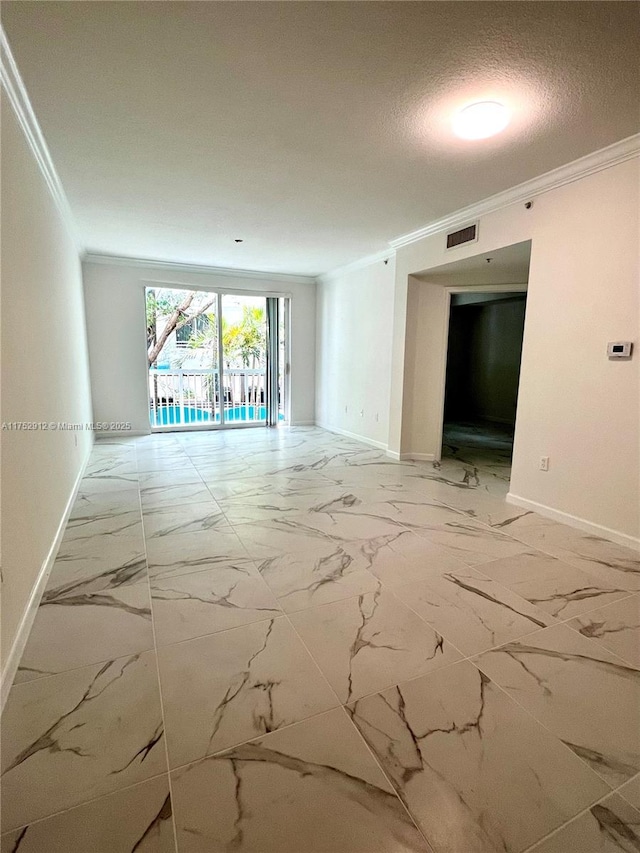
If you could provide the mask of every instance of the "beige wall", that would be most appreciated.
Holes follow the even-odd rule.
[[[456,250],[455,258],[444,247],[444,234],[435,235],[400,249],[397,254],[389,439],[390,451],[437,454],[445,351],[443,341],[446,317],[442,286],[414,280],[410,275],[434,270],[442,264],[531,239],[532,247],[511,486],[512,495],[632,538],[640,534],[639,483],[639,338],[638,272],[640,160],[633,159],[536,197],[531,211],[517,204],[481,218],[478,243]],[[630,362],[612,362],[605,357],[608,340],[636,340],[636,354]],[[550,455],[550,471],[540,472],[538,465],[540,455]]]
[[[387,448],[390,395],[391,348],[394,277],[394,258],[385,265],[382,259],[362,269],[324,280],[318,286],[317,294],[316,421],[324,427],[357,436]]]
[[[176,271],[169,272],[151,267],[96,263],[85,263],[83,267],[92,389],[93,393],[94,419],[101,422],[129,421],[134,432],[146,433],[150,431],[148,407],[145,304],[144,289],[151,284],[158,286],[274,293],[291,296],[291,418],[293,425],[314,423],[315,351],[315,284],[231,276],[203,272],[191,273]]]
[[[2,422],[91,422],[91,412],[80,261],[75,247],[9,104],[2,102]],[[56,536],[68,502],[93,440],[91,431],[6,431],[2,433],[1,485],[3,582],[2,587],[2,664],[3,672],[31,595]]]

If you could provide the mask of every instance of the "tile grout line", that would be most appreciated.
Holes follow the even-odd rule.
[[[25,828],[31,827],[57,817],[92,804],[118,795],[122,793],[147,784],[158,779],[163,779],[167,776],[167,772],[161,772],[141,781],[135,782],[107,793],[96,796],[39,818],[11,829],[6,830],[1,833],[0,838]]]
[[[144,528],[141,491],[138,471],[138,495],[142,527],[147,586],[149,595],[149,602],[154,645],[154,654],[156,666],[156,675],[158,687],[158,693],[163,731],[165,759],[167,771],[166,775],[171,805],[171,816],[175,853],[179,853],[174,799],[169,758],[167,733],[160,673],[158,649],[155,626],[155,620],[153,608],[151,584],[147,553],[146,534]]]
[[[586,769],[610,789],[604,796],[608,796],[616,790],[609,782],[588,764],[588,762],[576,753],[562,740],[562,738],[550,729],[543,723],[535,717],[531,711],[521,704],[519,700],[512,696],[496,681],[488,676],[474,660],[469,658],[468,662],[472,664],[477,670],[501,691],[507,699],[511,700],[516,705],[538,726],[545,731],[567,751],[583,764]],[[574,819],[575,815],[566,821],[564,825]],[[590,808],[601,798],[591,803]],[[622,785],[631,780],[627,779]],[[634,778],[636,774],[630,778]]]
[[[588,813],[596,806],[602,804],[605,800],[614,795],[620,796],[629,806],[640,814],[640,810],[628,802],[623,796],[618,793],[619,788],[607,793],[595,802],[586,807],[564,823],[537,840],[534,844],[525,849],[522,853],[535,853],[537,848],[551,838],[557,835],[570,824]],[[632,779],[636,778],[635,775]]]
[[[421,837],[425,840],[427,847],[425,853],[435,853],[431,843],[395,787],[379,760],[357,726],[353,721],[344,704],[341,708],[349,723],[357,736],[363,744],[382,774],[384,778],[388,783],[394,795]]]
[[[146,580],[149,593],[152,621],[152,625],[154,641],[154,652],[156,656],[156,668],[158,680],[160,699],[163,726],[164,728],[164,703],[162,697],[162,690],[159,672],[158,651],[159,649],[155,632],[155,623],[153,615],[153,610],[151,588],[151,579],[148,567],[147,552],[146,535],[144,531],[144,523],[142,527],[145,552],[145,561],[147,564]],[[306,645],[296,630],[290,618],[290,614],[283,611],[282,615],[287,618],[295,634],[298,638],[307,652],[309,656],[313,661],[320,674],[338,700],[338,704],[335,708],[340,707],[350,720],[351,725],[357,728],[349,716],[345,706],[341,701],[327,680],[318,664]],[[561,739],[536,719],[533,715],[529,713],[525,707],[521,705],[517,700],[512,697],[496,682],[492,680],[492,683],[496,685],[501,692],[506,695],[509,700],[514,702],[518,706],[539,726],[547,731],[555,740],[559,740],[575,757],[579,757],[565,745]],[[629,591],[628,594],[617,600],[604,605],[599,605],[593,608],[593,610],[585,611],[585,614],[577,614],[560,620],[555,616],[551,617],[557,621],[553,624],[565,624],[572,620],[604,607],[612,606],[620,601],[624,601],[637,595],[638,591]],[[418,613],[409,605],[404,602],[395,595],[393,589],[394,588],[382,583],[365,565],[364,570],[379,584],[391,594],[394,599],[398,600],[419,617],[423,623],[429,626],[432,630],[436,630],[427,620]],[[476,652],[472,655],[462,655],[461,659],[453,662],[444,667],[440,667],[432,672],[436,672],[454,665],[462,662],[462,660],[469,660],[477,669],[481,671],[480,668],[473,659],[492,650],[498,649],[505,645],[505,643],[504,643],[481,652]],[[570,818],[563,824],[552,831],[542,838],[538,840],[531,846],[526,849],[528,850],[532,850],[549,836],[557,833],[565,826],[570,823],[582,814],[587,812],[593,805],[593,804]],[[172,794],[171,787],[171,775],[172,771],[169,762],[167,738],[166,737],[166,728],[164,729],[165,737],[165,753],[167,765],[167,770],[166,772],[150,778],[150,779],[163,777],[167,774],[170,794]],[[288,725],[276,730],[277,731],[282,731],[294,725],[301,725],[306,721],[322,714],[330,713],[334,709],[330,709],[329,711],[318,712],[318,714],[311,715],[311,717],[305,717],[304,719]],[[463,517],[476,521],[476,522],[494,533],[498,532],[490,525],[483,522],[479,522],[454,507],[448,507]],[[88,802],[93,802],[117,793],[117,791],[109,794],[103,795],[73,806],[54,814],[58,814],[66,812],[83,805]],[[595,640],[595,642],[598,648],[602,648],[606,653],[618,659],[626,665],[630,665],[626,661],[614,652],[612,652]],[[371,754],[374,759],[376,764],[380,769],[386,779],[387,775],[361,734],[358,729],[359,737],[364,742],[367,749]],[[635,779],[639,774],[636,775],[621,783],[617,788],[613,789],[596,802],[599,802],[612,794],[611,793],[617,792],[628,783],[631,779]],[[544,628],[533,629],[535,630],[526,634],[520,635],[514,639],[506,642],[514,642],[548,629]],[[503,587],[498,581],[494,581],[490,578],[486,578],[519,598],[524,602],[532,606],[531,603],[517,594],[512,592],[508,587]],[[139,479],[140,472],[138,470],[138,482],[137,486],[138,490],[138,498],[141,516],[143,516],[141,494],[141,487]],[[192,463],[198,475],[213,498],[217,503],[217,499],[213,495],[209,487],[200,474],[195,463]],[[413,823],[414,822],[410,812],[406,807],[396,791],[393,785],[391,785],[395,795],[400,801],[403,807],[407,812]],[[175,812],[172,807],[172,824],[174,828],[174,837],[177,850],[177,836],[175,822]],[[477,572],[482,575],[481,569],[476,566],[470,566],[466,564],[462,564],[460,569],[465,568]],[[395,685],[391,685],[366,695],[368,696],[375,695],[390,689]],[[335,604],[355,598],[360,596],[349,596],[346,598],[340,599],[336,602],[327,602],[326,606],[331,604]],[[403,684],[429,675],[430,671],[411,679],[407,679],[399,684]],[[246,547],[238,535],[234,525],[230,525],[232,531],[238,538],[246,551]],[[248,743],[254,740],[264,737],[271,733],[264,733],[242,743]],[[505,536],[510,539],[520,542],[516,537],[510,534],[505,534],[500,531],[500,535]],[[531,545],[528,543],[521,543],[539,552],[546,553],[541,549]],[[258,570],[264,585],[271,593],[275,595]],[[50,815],[32,822],[34,823],[38,823],[54,816],[55,815]],[[226,748],[219,753],[214,753],[211,755],[222,754],[234,747],[224,747]],[[590,769],[592,773],[600,778],[599,774],[592,770],[585,760],[584,764]],[[199,636],[178,642],[181,643],[199,639]],[[143,784],[150,780],[144,780],[128,787],[134,787],[137,785]],[[333,539],[333,537],[329,536],[335,542],[339,545],[343,544],[341,540]],[[443,506],[448,506],[445,502],[435,500],[435,501]],[[569,628],[579,634],[581,632],[569,625],[568,626]],[[199,635],[202,636],[211,636],[222,632],[214,632],[211,634]],[[188,766],[197,762],[189,762],[184,765],[180,765],[181,767]],[[303,612],[311,608],[304,608],[300,611],[292,611],[295,612]],[[406,530],[411,531],[412,528],[401,525]],[[249,555],[251,562],[255,565],[256,561]],[[548,556],[558,559],[554,554],[548,554]],[[324,484],[318,486],[315,488],[325,488]],[[452,643],[449,644],[458,651],[457,647]],[[256,475],[256,480],[263,476],[265,475]],[[183,574],[194,574],[198,572],[187,572]],[[313,605],[313,607],[320,607],[325,605]],[[418,826],[417,828],[421,835],[423,834]],[[588,574],[587,570],[581,569],[578,570],[583,571]],[[278,616],[272,617],[274,619],[280,618],[279,614]],[[443,636],[440,631],[437,631],[438,635]],[[367,698],[363,696],[356,701]],[[325,487],[329,488],[333,484],[329,484]],[[276,598],[279,607],[280,605],[279,599]],[[234,628],[227,629],[224,631],[234,630]],[[357,486],[347,487],[357,489]],[[266,619],[264,620],[257,620],[260,622],[267,621]],[[606,785],[611,784],[603,780]],[[176,577],[180,577],[184,575],[176,575]],[[51,675],[57,675],[60,673],[54,673]],[[352,466],[357,468],[362,466]],[[204,760],[202,759],[197,759],[196,761]],[[143,472],[146,473],[155,473],[153,472]],[[493,562],[493,560],[489,560],[488,562]],[[247,623],[251,625],[256,623]],[[166,644],[170,646],[175,644]],[[126,790],[126,788],[117,790]],[[136,452],[136,460],[137,458],[137,450]],[[254,522],[246,522],[250,524]],[[480,568],[483,564],[479,564]],[[37,681],[41,679],[33,679]],[[244,627],[242,626],[234,626],[237,627]],[[345,515],[351,515],[346,513],[345,513]],[[136,446],[134,443],[134,449]],[[435,499],[430,499],[430,501]]]

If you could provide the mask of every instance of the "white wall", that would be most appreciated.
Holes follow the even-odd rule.
[[[80,261],[75,246],[9,104],[3,100],[2,135],[2,422],[91,422],[91,410]],[[91,431],[5,430],[2,434],[1,485],[3,582],[2,587],[2,674],[7,674],[7,662],[17,654],[14,645],[31,595],[48,556],[92,442]]]
[[[455,258],[464,258],[530,239],[532,247],[511,486],[513,496],[630,537],[640,534],[639,406],[640,382],[638,262],[640,161],[636,158],[537,196],[531,210],[515,204],[481,218],[478,243],[458,249]],[[417,451],[438,454],[438,415],[444,365],[443,333],[447,316],[441,287],[409,278],[453,261],[440,233],[397,250],[389,447],[396,452]],[[636,354],[630,362],[612,362],[605,357],[608,340],[636,340]],[[550,455],[550,471],[538,471],[539,456]]]
[[[145,305],[144,289],[149,285],[235,291],[250,291],[267,294],[291,295],[291,420],[293,424],[311,424],[315,418],[315,284],[240,277],[203,272],[168,271],[150,266],[85,262],[83,266],[94,419],[103,422],[131,422],[132,432],[149,433]]]
[[[318,324],[316,365],[316,421],[321,426],[350,434],[385,447],[388,441],[393,297],[395,274],[393,257],[386,266],[382,260],[350,273],[321,280],[317,290],[317,310]]]

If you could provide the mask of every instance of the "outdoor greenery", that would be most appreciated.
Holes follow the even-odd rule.
[[[154,365],[173,333],[187,327],[190,333],[186,341],[186,347],[178,361],[184,361],[194,350],[203,354],[207,363],[214,367],[218,358],[218,330],[215,313],[209,310],[215,302],[215,296],[197,291],[174,291],[166,289],[148,289],[146,301],[147,338],[149,366]],[[222,331],[224,360],[227,368],[237,367],[256,368],[264,366],[266,353],[266,334],[265,311],[261,307],[241,305],[242,314],[238,322],[230,323],[222,317]]]

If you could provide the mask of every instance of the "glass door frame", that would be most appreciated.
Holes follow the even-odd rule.
[[[225,295],[263,298],[265,302],[265,325],[266,321],[266,299],[270,297],[282,300],[284,319],[284,348],[286,361],[283,372],[283,384],[281,390],[283,397],[283,411],[284,420],[277,425],[288,425],[290,421],[290,353],[291,347],[290,324],[290,314],[291,294],[285,292],[259,291],[244,289],[224,288],[162,280],[142,280],[144,298],[148,289],[163,289],[185,291],[198,291],[216,296],[216,316],[218,344],[219,410],[220,418],[219,422],[174,423],[165,425],[155,425],[150,422],[151,433],[211,431],[225,429],[242,429],[268,426],[268,411],[264,420],[245,422],[234,422],[225,418],[224,405],[224,348],[222,336],[222,300]],[[149,366],[147,361],[145,384],[148,390]],[[268,381],[267,371],[271,367],[265,367],[265,388]],[[146,313],[145,315],[145,341],[146,339]]]

